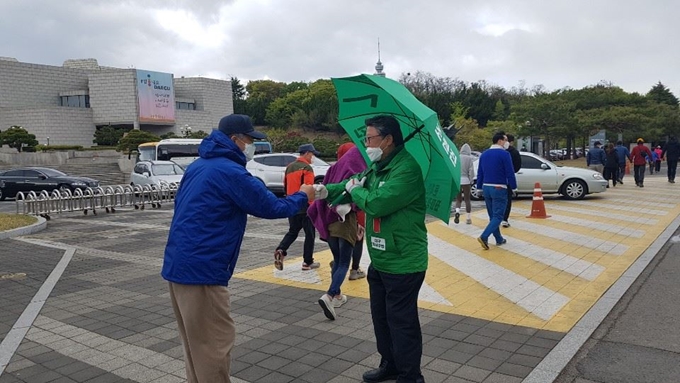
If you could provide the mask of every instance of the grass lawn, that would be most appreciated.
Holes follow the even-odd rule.
[[[0,213],[0,231],[9,230],[29,225],[37,222],[37,218],[30,216],[23,215],[11,214]]]

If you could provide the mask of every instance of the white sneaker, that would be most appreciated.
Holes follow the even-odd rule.
[[[318,301],[319,304],[323,310],[324,314],[327,318],[331,320],[335,320],[336,319],[336,315],[334,309],[333,299],[325,293]]]
[[[342,306],[343,304],[347,302],[347,296],[343,294],[342,293],[341,298],[333,297],[332,302],[334,308],[338,308]]]
[[[501,226],[505,228],[507,228],[511,226],[509,222],[505,221],[502,221]]]

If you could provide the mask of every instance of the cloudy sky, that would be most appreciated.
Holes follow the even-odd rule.
[[[566,87],[578,88],[606,80],[631,91],[645,92],[660,80],[676,94],[680,94],[680,52],[678,48],[680,3],[675,0],[479,0],[389,0],[144,0],[130,1],[108,0],[0,0],[0,56],[12,57],[24,62],[58,65],[71,58],[96,58],[100,65],[171,72],[176,76],[235,77],[245,80],[266,78],[284,82],[305,81],[373,72],[377,57],[377,41],[380,37],[382,62],[389,77],[398,78],[401,73],[421,71],[467,81],[483,80],[509,88],[524,82],[528,88],[539,83],[550,89]]]

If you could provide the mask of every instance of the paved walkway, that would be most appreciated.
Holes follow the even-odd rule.
[[[643,190],[630,183],[576,202],[546,197],[549,220],[525,219],[531,207],[531,199],[516,200],[511,218],[512,227],[504,231],[509,244],[483,251],[475,239],[486,224],[485,211],[476,210],[472,225],[430,222],[430,267],[420,296],[421,320],[424,336],[424,373],[428,382],[551,382],[606,315],[601,302],[616,304],[607,294],[619,290],[622,295],[669,237],[667,227],[677,224],[680,206],[676,187],[655,176],[647,179]],[[124,211],[100,216],[64,215],[55,217],[43,233],[0,242],[0,340],[0,382],[184,382],[182,354],[165,282],[158,276],[172,211],[166,206],[162,210]],[[321,270],[308,272],[299,271],[300,258],[289,257],[282,272],[275,271],[271,261],[273,250],[287,229],[286,220],[270,221],[251,218],[235,276],[230,285],[238,334],[232,367],[235,382],[358,382],[363,371],[378,364],[370,317],[366,281],[346,281],[342,291],[350,297],[334,322],[326,320],[316,302],[329,283],[328,262],[331,256],[325,244],[319,242],[316,258],[322,262]],[[289,253],[300,254],[302,246],[299,240]]]

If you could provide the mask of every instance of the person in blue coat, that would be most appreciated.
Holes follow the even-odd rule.
[[[247,214],[269,219],[291,217],[315,198],[313,185],[303,185],[300,191],[285,198],[278,198],[246,170],[246,163],[254,154],[253,140],[265,138],[265,134],[255,131],[248,116],[233,114],[222,118],[217,129],[202,141],[199,147],[199,158],[188,167],[183,177],[175,199],[175,209],[164,254],[162,277],[169,282],[170,296],[184,350],[187,381],[193,383],[212,382],[221,383],[230,381],[230,354],[234,344],[236,329],[230,314],[230,296],[227,287],[236,265],[246,226]]]
[[[477,181],[477,191],[482,190],[489,218],[489,223],[486,227],[481,236],[477,238],[483,249],[489,250],[488,238],[493,234],[497,245],[503,245],[508,241],[503,238],[500,231],[500,227],[505,211],[509,194],[506,188],[517,189],[516,179],[511,155],[505,149],[505,144],[507,141],[507,136],[502,132],[497,132],[492,138],[493,145],[482,153],[478,162]]]
[[[618,157],[618,163],[619,167],[618,176],[619,178],[617,182],[623,185],[622,181],[625,174],[626,160],[631,161],[631,157],[629,149],[623,145],[623,142],[619,140],[615,149],[617,153]]]

